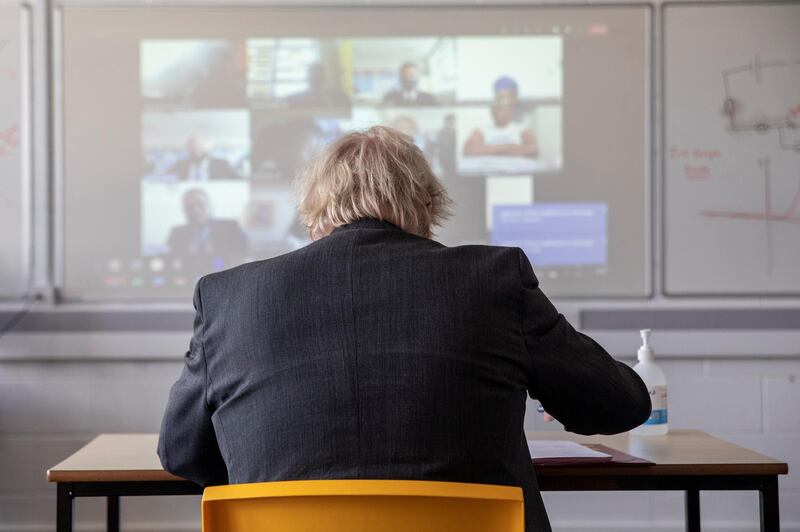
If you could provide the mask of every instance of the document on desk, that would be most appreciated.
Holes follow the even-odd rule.
[[[614,458],[610,455],[590,448],[575,442],[566,440],[528,440],[528,445],[531,456],[535,465],[565,465],[591,463],[598,463],[609,462]]]

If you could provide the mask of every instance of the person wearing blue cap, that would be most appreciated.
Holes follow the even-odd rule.
[[[493,126],[477,128],[471,133],[464,146],[463,155],[468,156],[511,156],[537,158],[539,154],[538,144],[534,133],[527,125],[515,120],[518,110],[518,85],[515,79],[505,75],[498,78],[493,84],[494,101],[490,109],[493,121]]]

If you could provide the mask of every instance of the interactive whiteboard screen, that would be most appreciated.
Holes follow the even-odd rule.
[[[583,297],[638,296],[648,294],[648,208],[649,8],[640,6],[568,8],[414,8],[133,9],[66,8],[63,14],[64,195],[65,215],[65,295],[69,298],[187,298],[198,275],[291,251],[309,242],[295,212],[291,178],[322,146],[346,132],[382,123],[411,135],[456,202],[455,215],[436,237],[448,245],[487,244],[523,247],[550,295]]]
[[[670,5],[665,8],[664,81],[665,232],[666,292],[677,295],[800,294],[800,107],[800,3],[761,3],[750,5]]]

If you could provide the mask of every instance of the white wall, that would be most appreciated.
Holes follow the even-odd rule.
[[[45,481],[45,471],[100,432],[157,432],[169,386],[180,370],[180,362],[68,361],[64,362],[0,362],[0,532],[53,530],[55,521],[55,488]],[[700,429],[788,462],[791,474],[780,479],[780,497],[783,531],[800,531],[800,414],[800,360],[758,359],[753,360],[664,358],[663,365],[668,377],[671,427]],[[555,530],[683,530],[683,495],[676,492],[546,493],[545,500]],[[126,532],[153,530],[199,530],[199,499],[195,497],[122,498],[123,527]],[[722,531],[758,530],[758,500],[755,492],[705,492],[701,499],[704,530]],[[76,504],[76,530],[99,530],[104,526],[104,502],[99,499],[79,499]],[[545,424],[530,405],[525,428],[537,430],[557,429],[557,425]]]

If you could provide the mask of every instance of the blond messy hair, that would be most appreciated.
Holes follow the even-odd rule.
[[[299,177],[299,214],[312,239],[316,240],[327,235],[336,227],[348,224],[362,218],[375,218],[387,221],[408,232],[430,238],[433,226],[440,226],[449,215],[451,201],[442,185],[433,173],[423,154],[409,136],[388,127],[374,126],[367,130],[349,133],[333,142],[306,169]]]

